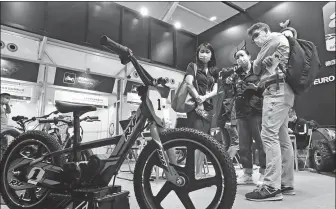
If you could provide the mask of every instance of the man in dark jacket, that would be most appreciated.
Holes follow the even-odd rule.
[[[219,105],[216,109],[216,113],[218,113],[217,119],[214,119],[217,121],[217,125],[221,130],[222,138],[222,142],[226,148],[228,152],[231,159],[233,159],[237,153],[239,149],[239,139],[236,124],[236,120],[234,104],[234,96],[232,86],[225,83],[225,79],[230,75],[230,70],[225,69],[221,71],[221,76],[218,82],[219,87],[218,91],[222,93],[218,97],[218,101]],[[224,133],[227,132],[227,134]]]
[[[227,79],[226,83],[233,85],[235,85],[235,93],[236,97],[235,104],[239,142],[239,147],[240,161],[244,169],[244,175],[239,177],[236,182],[239,184],[253,184],[252,173],[253,175],[252,145],[254,140],[258,148],[260,168],[259,170],[260,176],[257,184],[262,184],[264,172],[266,167],[266,156],[263,147],[260,134],[261,130],[262,114],[262,95],[260,91],[250,88],[251,83],[255,84],[259,81],[259,77],[253,74],[251,58],[248,51],[243,49],[236,52],[234,56],[239,67],[235,70],[235,74]]]

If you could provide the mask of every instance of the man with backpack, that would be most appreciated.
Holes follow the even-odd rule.
[[[247,32],[252,41],[261,49],[253,65],[253,72],[257,75],[261,76],[258,86],[251,84],[251,88],[263,88],[263,94],[262,127],[261,135],[266,155],[266,167],[263,185],[252,192],[245,195],[248,200],[258,201],[283,200],[282,194],[293,195],[295,194],[293,186],[294,176],[294,157],[293,148],[288,133],[289,110],[293,107],[295,95],[306,91],[312,84],[320,67],[320,63],[318,57],[315,45],[310,42],[296,39],[291,37],[287,37],[280,33],[271,32],[270,27],[264,23],[256,23],[249,28]]]
[[[266,167],[263,185],[257,189],[245,195],[248,200],[262,201],[275,200],[283,200],[282,192],[289,192],[294,193],[293,189],[294,173],[294,157],[293,148],[288,133],[288,117],[289,110],[293,107],[295,95],[292,89],[285,81],[285,74],[280,69],[279,64],[285,71],[287,66],[290,49],[288,39],[280,33],[272,33],[269,26],[263,23],[257,23],[248,28],[248,35],[252,38],[252,42],[256,44],[261,49],[253,65],[253,73],[261,76],[258,87],[263,89],[263,96],[262,125],[261,136],[266,156]]]

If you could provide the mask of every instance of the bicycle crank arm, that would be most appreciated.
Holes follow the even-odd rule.
[[[154,121],[150,126],[150,130],[152,137],[154,141],[158,146],[158,152],[159,158],[164,168],[166,168],[164,171],[168,181],[169,181],[178,186],[182,185],[181,184],[181,178],[182,178],[177,172],[174,167],[170,165],[170,161],[168,156],[166,152],[165,152],[161,141],[159,135],[159,131],[157,126]]]

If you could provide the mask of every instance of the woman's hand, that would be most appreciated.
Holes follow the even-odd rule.
[[[196,103],[199,105],[203,104],[203,101],[204,103],[207,99],[207,96],[203,95],[202,97],[201,95],[196,98]]]

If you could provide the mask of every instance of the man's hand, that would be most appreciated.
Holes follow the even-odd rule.
[[[262,64],[268,66],[266,67],[271,67],[273,64],[273,57],[271,56],[267,56],[267,58],[266,56],[262,62]]]
[[[293,133],[293,130],[290,128],[288,128],[288,133],[291,134]]]
[[[233,82],[233,80],[230,75],[227,79],[226,77],[226,84],[230,84],[230,86]]]

